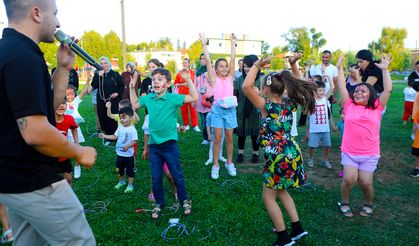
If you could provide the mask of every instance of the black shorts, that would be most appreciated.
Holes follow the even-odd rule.
[[[124,176],[125,172],[126,173],[128,177],[133,177],[135,176],[134,157],[135,156],[127,157],[117,156],[116,161],[116,172],[118,176]]]
[[[413,154],[411,155],[418,156],[419,158],[419,148],[412,147],[411,153]]]
[[[72,173],[73,171],[72,163],[70,159],[66,159],[68,160],[60,161],[59,164],[58,173]]]

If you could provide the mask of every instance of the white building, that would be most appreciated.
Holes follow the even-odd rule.
[[[242,56],[252,54],[260,56],[262,52],[262,48],[263,40],[254,40],[248,39],[247,35],[243,35],[241,39],[239,37],[237,41],[236,51],[236,55]],[[208,38],[208,49],[209,53],[220,54],[230,54],[231,50],[231,41],[229,35],[223,34],[221,38]]]
[[[176,51],[155,50],[157,51],[138,51],[130,52],[130,55],[132,55],[139,66],[145,67],[146,66],[149,59],[157,59],[164,64],[166,64],[170,61],[175,61],[177,70],[183,69],[182,68],[182,59],[181,52],[177,51]]]

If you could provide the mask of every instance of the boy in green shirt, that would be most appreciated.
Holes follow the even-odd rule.
[[[197,101],[198,97],[197,93],[189,74],[187,71],[182,70],[181,75],[186,80],[189,90],[189,95],[181,95],[166,92],[170,86],[171,75],[168,70],[161,68],[157,68],[152,73],[152,87],[153,93],[142,96],[139,100],[135,92],[135,74],[131,81],[130,86],[130,97],[134,110],[142,107],[146,107],[149,114],[149,153],[152,182],[152,188],[156,202],[155,206],[152,211],[151,219],[158,219],[165,204],[162,178],[163,174],[163,164],[166,162],[170,172],[172,174],[180,202],[183,201],[183,207],[184,215],[188,215],[192,212],[191,201],[189,200],[185,185],[183,173],[180,161],[180,155],[177,143],[178,138],[177,127],[177,109],[185,103],[191,103]]]

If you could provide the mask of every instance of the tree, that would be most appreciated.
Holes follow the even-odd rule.
[[[172,76],[172,80],[173,80],[175,75],[176,75],[176,61],[174,60],[169,60],[165,66],[165,68],[171,72]]]
[[[190,45],[191,46],[187,49],[187,53],[190,60],[195,63],[196,67],[198,67],[200,66],[200,62],[199,60],[200,56],[203,51],[203,50],[202,46],[201,41],[198,40],[196,41]]]
[[[156,43],[156,47],[159,48],[161,48],[166,50],[168,51],[172,51],[174,50],[173,45],[168,37],[164,37],[166,38],[162,38]]]
[[[39,46],[42,51],[44,54],[45,61],[46,61],[49,68],[51,69],[57,66],[57,52],[59,44],[59,43],[57,40],[56,42],[52,44],[50,43],[39,43]]]
[[[407,33],[406,29],[402,28],[398,28],[384,27],[381,32],[381,36],[377,42],[373,41],[368,46],[372,51],[376,58],[380,57],[383,54],[390,54],[393,60],[390,65],[390,69],[403,70],[410,66],[410,54],[408,50],[404,46],[404,41],[407,37]]]
[[[105,42],[102,36],[97,32],[92,30],[93,31],[88,31],[84,33],[80,41],[81,41],[80,44],[85,51],[89,54],[97,61],[101,56],[105,55],[105,49],[106,51]],[[85,63],[80,58],[76,58],[76,64],[81,65]]]
[[[286,51],[282,48],[278,46],[272,49],[272,59],[270,63],[270,70],[280,70],[284,68],[285,67],[285,63],[283,55]]]
[[[293,52],[300,52],[304,54],[301,60],[302,65],[308,60],[319,61],[320,59],[318,53],[321,47],[322,47],[327,43],[326,39],[322,37],[322,32],[316,32],[315,28],[308,29],[304,27],[298,28],[291,28],[288,33],[283,35],[283,37],[288,43],[286,49]]]
[[[262,44],[262,48],[261,46],[262,51],[261,52],[263,56],[267,55],[268,54],[268,50],[270,46],[268,43],[263,41]]]

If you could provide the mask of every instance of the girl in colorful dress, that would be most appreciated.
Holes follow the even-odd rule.
[[[265,165],[263,169],[263,176],[264,184],[262,197],[267,210],[271,218],[276,230],[278,238],[274,245],[294,245],[295,241],[309,234],[301,226],[294,201],[286,189],[301,186],[306,179],[300,147],[291,135],[291,130],[293,119],[293,111],[297,111],[297,104],[301,105],[310,113],[314,112],[315,106],[315,101],[314,94],[317,88],[316,84],[311,82],[299,79],[301,76],[296,62],[300,59],[301,54],[297,53],[289,59],[293,75],[288,71],[284,70],[278,73],[270,73],[263,78],[261,91],[264,96],[260,95],[258,91],[254,86],[255,79],[260,69],[270,63],[271,57],[264,58],[254,63],[247,75],[242,88],[243,92],[249,99],[255,107],[261,111],[262,119],[260,140],[261,144],[264,148]],[[288,235],[280,207],[275,200],[278,196],[291,220],[292,232]],[[289,97],[282,97],[285,89]]]

